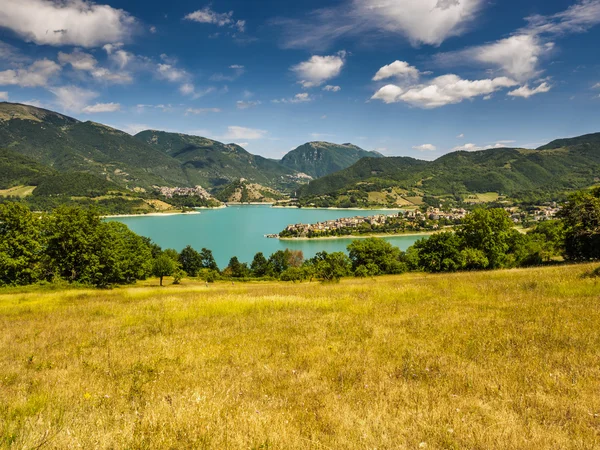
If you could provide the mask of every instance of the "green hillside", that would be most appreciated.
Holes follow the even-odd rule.
[[[194,183],[210,188],[222,186],[244,178],[252,182],[278,188],[291,187],[297,183],[296,171],[282,166],[276,161],[252,154],[236,144],[225,144],[202,137],[154,130],[147,130],[134,135],[136,139],[157,149],[180,162],[188,178]]]
[[[62,172],[88,172],[129,188],[140,187],[148,188],[155,184],[162,185],[189,185],[189,181],[179,162],[150,146],[146,145],[124,132],[93,122],[84,122],[50,111],[30,106],[10,103],[0,103],[0,148],[6,148]]]
[[[515,149],[506,148],[471,152],[464,151],[447,154],[432,162],[420,161],[408,158],[363,159],[347,169],[313,181],[300,192],[304,202],[309,202],[316,197],[327,195],[334,201],[350,192],[368,193],[393,188],[398,188],[424,196],[436,196],[453,195],[459,197],[471,194],[493,192],[514,197],[527,192],[556,192],[587,187],[599,181],[600,173],[600,135],[591,135],[573,140],[560,141],[537,150]]]
[[[7,189],[15,186],[26,185],[37,185],[41,178],[53,175],[56,171],[16,152],[0,148],[0,189]]]
[[[359,160],[366,157],[377,158],[383,157],[380,153],[366,151],[352,144],[345,144],[341,145],[325,142],[310,142],[296,148],[285,155],[281,161],[282,165],[296,171],[304,173],[314,178],[318,178],[344,169],[351,166]]]

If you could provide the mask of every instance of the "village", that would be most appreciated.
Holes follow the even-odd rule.
[[[173,198],[174,196],[189,197],[199,197],[204,199],[208,199],[212,198],[209,192],[199,185],[192,188],[184,187],[175,187],[155,186],[155,189],[163,196],[167,198]]]
[[[429,207],[426,211],[416,210],[403,210],[393,214],[380,214],[366,217],[362,216],[347,217],[311,224],[305,224],[301,223],[288,225],[284,230],[277,235],[266,235],[271,238],[313,238],[329,236],[377,233],[391,233],[436,231],[444,227],[449,227],[460,224],[469,211],[463,208],[457,208],[446,211],[439,208]],[[539,206],[527,211],[517,207],[505,208],[511,219],[515,225],[554,219],[559,212],[559,208],[555,205]]]

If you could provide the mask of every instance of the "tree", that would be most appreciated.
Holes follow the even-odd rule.
[[[600,187],[589,191],[579,192],[572,195],[560,214],[565,227],[565,253],[567,258],[574,261],[583,261],[596,260],[600,259]]]
[[[188,275],[193,276],[197,276],[199,272],[203,267],[202,263],[203,263],[201,254],[188,245],[183,249],[179,255],[179,262],[182,268]]]
[[[538,241],[542,248],[542,259],[549,262],[553,257],[560,256],[565,252],[565,230],[564,223],[559,220],[546,220],[538,223],[526,234],[535,240]]]
[[[284,253],[286,254],[288,262],[289,267],[297,268],[301,267],[304,261],[304,256],[302,251],[300,250],[294,250],[286,249]]]
[[[513,225],[507,212],[499,208],[491,209],[477,209],[465,217],[462,224],[457,231],[457,235],[462,241],[463,248],[471,248],[482,251],[488,260],[488,268],[493,269],[503,267],[506,261],[506,257],[513,231]]]
[[[441,232],[420,240],[415,243],[414,247],[418,252],[419,266],[424,270],[430,272],[439,272],[458,271],[463,265],[463,259],[461,253],[461,242],[457,235],[451,232]]]
[[[153,263],[153,275],[160,278],[160,286],[163,286],[163,279],[165,276],[169,276],[173,274],[178,268],[176,262],[172,258],[167,255],[163,253],[156,258]]]
[[[255,255],[250,267],[253,276],[258,278],[263,277],[267,275],[269,271],[269,263],[261,251]]]
[[[287,254],[288,250],[284,251],[280,250],[271,255],[268,261],[270,267],[273,273],[277,277],[279,277],[281,273],[288,269],[290,265],[289,264],[289,255]]]
[[[41,264],[44,248],[41,224],[45,217],[36,217],[26,207],[16,203],[0,204],[0,285],[26,285],[38,281],[42,275],[42,268]]]
[[[214,258],[211,250],[205,248],[201,248],[200,254],[202,261],[202,268],[213,270],[218,272],[219,268]]]
[[[354,271],[359,267],[372,265],[377,268],[376,274],[398,274],[406,271],[406,265],[401,262],[402,254],[399,248],[393,246],[388,242],[382,239],[374,238],[354,240],[347,248],[349,252],[349,256],[352,261],[352,267]],[[374,271],[371,268],[370,272]]]
[[[240,263],[237,257],[233,256],[230,260],[228,266],[226,270],[229,272],[232,277],[237,278],[243,278],[248,277],[249,273],[248,267],[246,263]]]
[[[94,211],[65,206],[61,206],[51,215],[46,223],[46,230],[48,241],[46,253],[49,258],[51,267],[54,273],[60,277],[71,282],[76,281],[86,283],[93,283],[97,272],[101,270],[99,256],[103,244],[99,239],[99,230],[102,225],[100,218]]]
[[[314,268],[314,272],[316,277],[326,282],[336,282],[349,274],[351,266],[351,261],[345,253],[341,252],[328,253],[326,252],[319,252],[315,257],[311,259],[311,264]]]

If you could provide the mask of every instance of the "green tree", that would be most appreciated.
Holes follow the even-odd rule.
[[[188,245],[180,252],[179,257],[179,262],[183,270],[189,275],[193,277],[196,276],[203,267],[203,263],[201,254]]]
[[[260,278],[266,276],[269,271],[269,264],[263,253],[259,251],[254,257],[250,267],[252,273],[254,277]]]
[[[230,260],[226,270],[232,277],[237,278],[244,278],[249,276],[249,271],[248,267],[246,263],[241,263],[238,258],[234,256]]]
[[[466,248],[471,248],[482,251],[488,260],[488,268],[493,269],[503,267],[506,261],[506,255],[509,249],[513,231],[513,225],[507,212],[499,208],[491,209],[477,209],[465,217],[462,224],[457,231],[457,235],[462,241],[462,245]]]
[[[414,248],[418,251],[419,267],[424,270],[430,272],[443,272],[459,270],[463,265],[463,259],[461,253],[461,242],[457,235],[451,232],[442,232],[420,240],[414,244]]]
[[[553,258],[562,255],[565,250],[565,230],[564,223],[559,220],[550,220],[537,223],[527,234],[542,245],[542,257],[545,261],[549,261]]]
[[[285,251],[279,250],[271,255],[268,261],[271,270],[273,274],[277,277],[283,272],[289,268],[289,255]]]
[[[34,216],[28,208],[16,203],[8,203],[0,205],[0,285],[26,285],[38,281],[42,275],[42,259],[44,248],[44,239],[42,235],[42,222],[46,218]]]
[[[160,286],[163,286],[163,277],[172,275],[176,271],[178,267],[176,262],[172,258],[165,254],[161,254],[154,260],[153,265],[153,269],[152,271],[154,276],[159,277],[160,281]]]
[[[51,266],[55,274],[64,279],[73,282],[93,283],[97,274],[101,269],[99,256],[103,244],[99,238],[99,232],[102,223],[99,216],[93,211],[74,207],[62,206],[55,210],[46,223],[46,231],[48,238],[48,243],[46,253],[49,258]]]
[[[211,250],[205,248],[201,248],[200,254],[202,259],[202,268],[207,269],[213,270],[218,272],[219,268],[214,258]]]
[[[385,240],[376,238],[363,239],[355,240],[347,247],[352,264],[353,271],[359,267],[373,265],[377,267],[377,274],[398,274],[406,271],[406,264],[401,262],[402,254],[399,248],[395,247]]]
[[[565,253],[567,258],[574,261],[587,261],[600,259],[600,187],[589,191],[579,192],[574,194],[570,197],[568,202],[561,211],[561,215],[565,228]]]
[[[316,277],[326,282],[338,282],[341,278],[349,275],[351,267],[351,261],[345,253],[341,252],[328,253],[326,252],[318,252],[315,257],[311,259],[311,264],[314,269],[314,273]]]

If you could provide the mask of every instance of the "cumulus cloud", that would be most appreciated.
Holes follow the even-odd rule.
[[[137,27],[137,20],[122,9],[115,9],[108,5],[97,4],[89,1],[78,0],[3,0],[0,12],[0,27],[5,27],[10,29],[26,41],[38,44],[58,46],[67,45],[75,45],[85,47],[95,47],[103,44],[124,41],[128,40]]]
[[[472,80],[465,80],[454,74],[448,74],[433,79],[425,83],[413,85],[406,88],[391,84],[382,87],[373,95],[372,99],[380,100],[386,103],[393,103],[404,102],[422,108],[434,108],[457,103],[470,99],[490,94],[500,89],[517,86],[517,82],[507,77],[500,77],[492,79]]]
[[[44,87],[48,85],[50,79],[61,71],[61,67],[53,61],[46,59],[36,61],[27,67],[0,71],[0,85],[17,85],[21,87]]]
[[[202,9],[195,11],[186,15],[183,19],[193,21],[200,23],[213,24],[222,27],[227,26],[236,30],[241,33],[245,32],[246,20],[233,20],[233,10],[225,13],[218,13],[212,10],[210,6],[207,6]]]
[[[8,101],[9,96],[7,91],[0,91],[0,101]]]
[[[266,130],[256,129],[238,126],[229,126],[226,134],[221,138],[228,140],[236,141],[245,140],[255,140],[264,138],[268,133]]]
[[[553,87],[546,82],[544,82],[532,90],[527,84],[509,92],[507,95],[515,97],[529,98],[530,97],[537,94],[549,92],[551,89]]]
[[[415,46],[425,44],[438,46],[450,37],[463,34],[474,20],[485,2],[481,0],[346,0],[340,6],[315,10],[305,20],[291,19],[278,19],[273,22],[284,29],[284,39],[283,46],[287,48],[301,48],[322,49],[327,48],[339,39],[350,36],[371,36],[384,33],[404,36]]]
[[[379,81],[387,79],[394,77],[402,79],[418,79],[420,74],[418,69],[410,65],[404,61],[396,61],[379,69],[375,76],[373,77],[373,81]]]
[[[189,74],[185,70],[177,68],[170,64],[157,64],[157,73],[160,78],[167,80],[171,82],[180,82],[185,80],[189,78]]]
[[[115,112],[120,111],[121,107],[120,103],[96,103],[95,105],[87,106],[82,109],[82,112],[87,113],[100,113]]]
[[[59,87],[53,87],[49,89],[56,97],[56,102],[64,111],[80,112],[89,105],[90,102],[99,95],[97,92],[75,86],[63,86]]]
[[[215,87],[210,87],[203,90],[198,91],[195,86],[191,83],[185,83],[180,86],[179,91],[182,95],[191,97],[195,99],[199,98],[216,91]]]
[[[436,146],[435,146],[431,144],[422,144],[424,145],[414,146],[412,148],[419,151],[434,151],[437,149]]]
[[[340,73],[345,63],[346,51],[341,51],[334,55],[322,56],[313,55],[309,60],[300,63],[290,68],[295,73],[299,79],[299,84],[306,88],[310,88],[319,86],[331,79],[337,77]]]
[[[462,133],[458,135],[457,138],[457,139],[461,139],[465,137],[466,136]]]
[[[340,86],[332,85],[327,85],[321,90],[329,92],[338,92],[342,89],[341,88]]]
[[[300,93],[295,95],[295,96],[291,98],[287,98],[277,99],[272,100],[272,103],[285,103],[283,104],[290,103],[292,104],[297,103],[304,103],[312,101],[314,99],[307,93]]]
[[[191,114],[198,115],[210,113],[220,113],[222,110],[218,108],[188,108],[185,113],[186,116]]]
[[[70,64],[73,69],[88,72],[95,80],[111,83],[123,84],[124,83],[129,83],[133,80],[131,75],[126,72],[114,72],[106,68],[100,67],[99,68],[97,60],[92,55],[78,50],[76,50],[71,53],[58,52],[58,61],[63,65]]]

